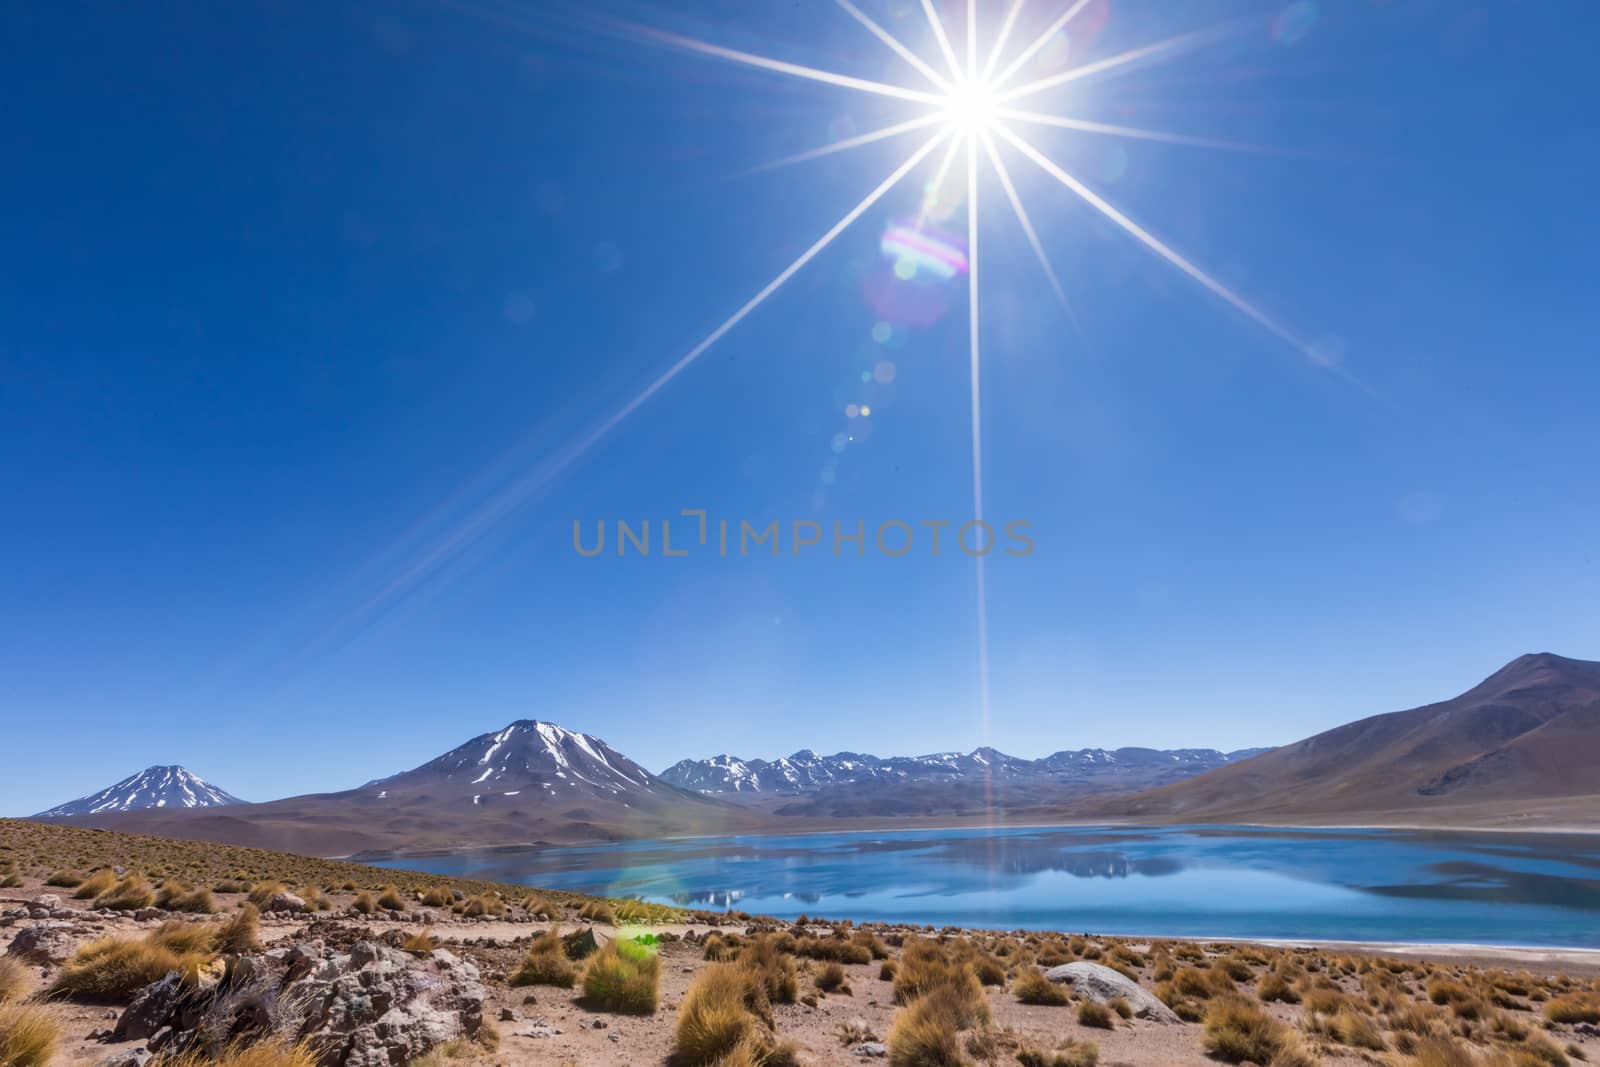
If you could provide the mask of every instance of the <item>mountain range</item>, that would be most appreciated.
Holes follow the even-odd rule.
[[[544,721],[518,720],[407,771],[348,790],[247,805],[177,768],[152,768],[104,791],[41,814],[88,825],[326,855],[585,842],[671,835],[822,829],[844,825],[903,825],[906,820],[1248,822],[1271,824],[1585,827],[1600,824],[1600,664],[1543,653],[1520,657],[1458,697],[1421,707],[1369,717],[1276,749],[1223,752],[1207,749],[1079,749],[1026,760],[987,748],[914,757],[880,757],[848,752],[823,757],[807,749],[771,762],[722,756],[681,761],[657,776],[597,738]]]
[[[1125,780],[1128,784],[1152,785],[1195,775],[1268,750],[1249,749],[1226,753],[1213,749],[1162,750],[1141,748],[1063,750],[1037,760],[1014,757],[986,746],[965,754],[952,752],[909,757],[884,758],[847,751],[824,757],[807,748],[771,761],[757,759],[747,760],[724,754],[701,760],[682,760],[663,771],[661,777],[674,785],[708,794],[801,794],[841,785],[872,782],[899,783],[915,780],[957,781],[968,778],[999,779],[1070,777]]]

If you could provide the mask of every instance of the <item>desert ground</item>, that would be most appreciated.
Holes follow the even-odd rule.
[[[370,1065],[699,1064],[1035,1065],[1260,1063],[1276,1064],[1550,1065],[1578,1063],[1600,1054],[1600,954],[1576,950],[1189,942],[1026,931],[1001,932],[804,920],[792,923],[528,890],[251,850],[0,820],[0,979],[0,1067],[90,1064]]]

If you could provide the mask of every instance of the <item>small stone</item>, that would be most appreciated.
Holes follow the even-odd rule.
[[[593,1020],[591,1025],[593,1029],[598,1030],[607,1029],[608,1025],[604,1019],[597,1018]]]

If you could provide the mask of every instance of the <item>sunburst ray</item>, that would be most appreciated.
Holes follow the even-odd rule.
[[[1048,174],[1136,239],[1148,249],[1265,329],[1315,361],[1321,361],[1309,344],[1151,233],[1071,174],[1007,128],[999,126],[997,132]]]
[[[919,56],[849,0],[835,0],[835,2],[889,48],[932,82],[943,92],[949,92],[951,88],[949,81],[941,75]]]

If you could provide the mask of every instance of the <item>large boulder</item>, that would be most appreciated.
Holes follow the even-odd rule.
[[[1107,966],[1085,961],[1079,961],[1051,968],[1044,972],[1047,979],[1055,983],[1071,985],[1075,993],[1088,999],[1102,1003],[1122,997],[1132,1006],[1135,1017],[1161,1023],[1177,1023],[1181,1021],[1173,1011],[1136,981]]]
[[[135,995],[134,999],[118,1019],[113,1031],[113,1036],[116,1041],[145,1040],[154,1035],[171,1021],[184,1000],[186,992],[182,972],[172,971],[159,981],[148,986]]]
[[[58,964],[70,958],[75,950],[77,942],[72,932],[74,928],[68,923],[45,922],[26,927],[17,933],[7,950],[7,954],[35,964]]]
[[[453,1039],[475,1036],[481,1026],[485,993],[476,966],[440,949],[423,960],[381,943],[359,941],[342,954],[323,949],[319,942],[304,943],[279,954],[232,958],[220,985],[193,1018],[180,1017],[177,1024],[184,1032],[174,1038],[174,1047],[220,1048],[237,1041],[272,1036],[305,1042],[315,1051],[323,1067],[388,1067],[406,1063]]]

